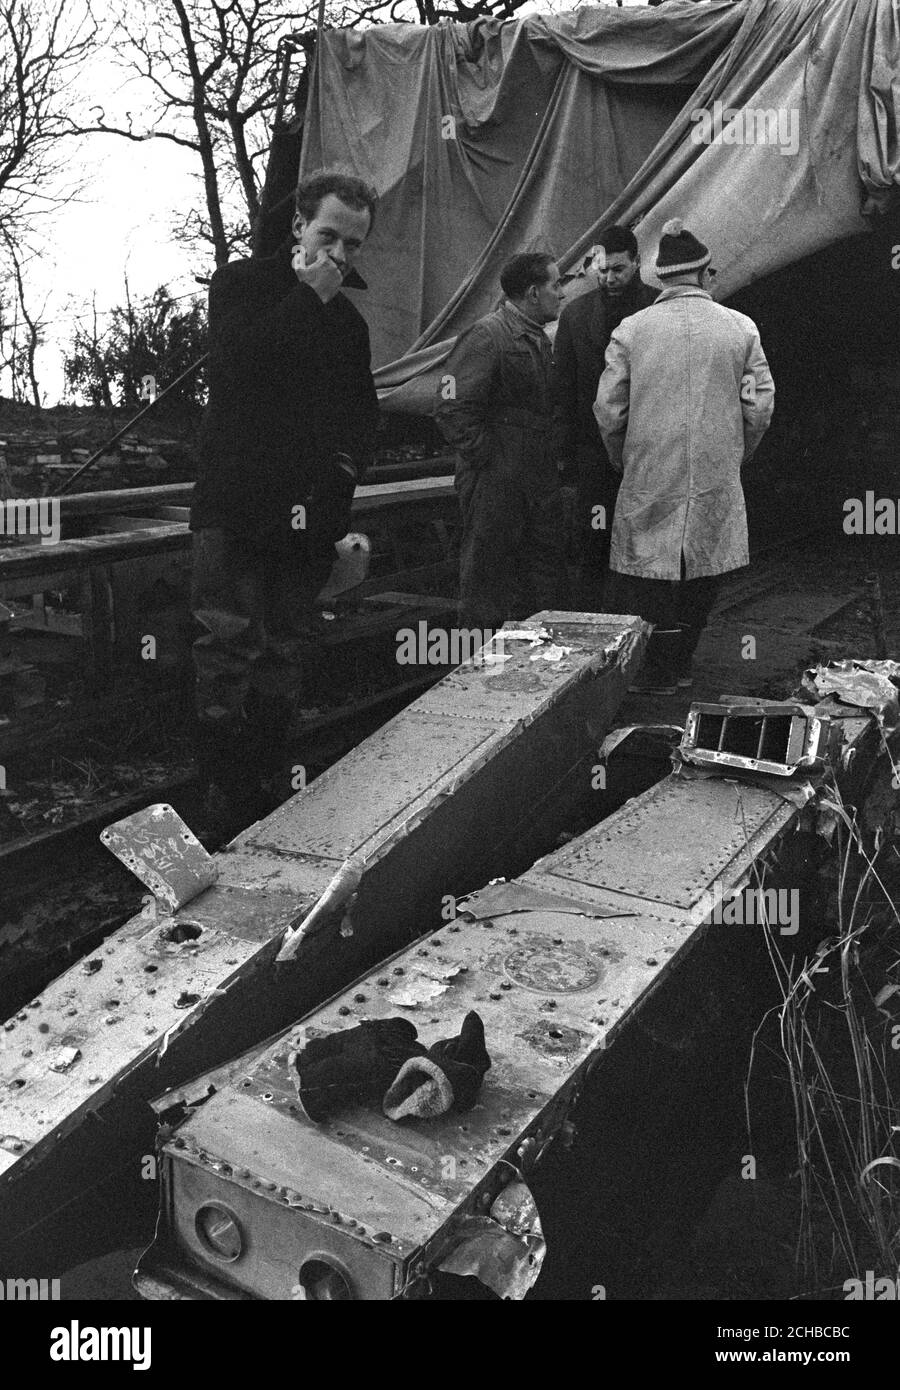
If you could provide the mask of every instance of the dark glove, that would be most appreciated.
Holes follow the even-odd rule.
[[[303,535],[303,592],[304,602],[312,603],[327,581],[337,557],[335,546],[352,527],[351,513],[352,501],[359,471],[348,455],[334,454],[325,461],[314,484],[308,503],[307,527]]]
[[[319,1122],[338,1110],[356,1105],[380,1105],[384,1093],[405,1062],[412,1057],[426,1052],[424,1046],[417,1041],[417,1030],[411,1022],[399,1018],[366,1022],[350,1029],[312,1040],[288,1061],[297,1071],[296,1085],[301,1104],[309,1119]]]
[[[405,1061],[384,1097],[382,1110],[390,1119],[397,1120],[408,1117],[433,1118],[452,1109],[463,1111],[470,1109],[475,1101],[484,1075],[491,1065],[485,1044],[483,1023],[479,1015],[473,1011],[467,1014],[458,1037],[438,1041],[424,1056],[418,1054]]]

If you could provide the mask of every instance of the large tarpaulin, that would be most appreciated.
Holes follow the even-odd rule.
[[[370,289],[354,297],[371,326],[377,385],[388,409],[429,410],[438,370],[454,338],[497,302],[499,268],[517,250],[550,249],[566,269],[615,221],[635,226],[645,270],[651,269],[663,221],[677,215],[712,249],[719,298],[726,298],[753,280],[844,237],[867,230],[863,199],[876,208],[900,182],[900,0],[672,0],[657,8],[585,7],[563,14],[423,27],[400,25],[324,32],[310,94],[301,173],[338,162],[373,183],[381,196],[377,222],[358,263]]]

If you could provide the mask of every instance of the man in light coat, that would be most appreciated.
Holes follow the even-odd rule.
[[[611,337],[594,409],[611,463],[623,473],[611,540],[611,611],[637,614],[655,625],[644,669],[635,689],[652,694],[673,694],[679,686],[690,687],[692,657],[713,607],[722,575],[749,563],[746,511],[739,470],[750,460],[772,418],[774,386],[755,323],[748,317],[714,302],[708,290],[710,252],[677,218],[664,224],[655,271],[665,287],[653,305],[623,320]]]

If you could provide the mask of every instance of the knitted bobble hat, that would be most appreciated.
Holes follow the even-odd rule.
[[[682,221],[678,218],[667,221],[663,226],[656,263],[656,273],[659,278],[697,271],[708,265],[711,258],[708,248],[691,233],[685,229]]]

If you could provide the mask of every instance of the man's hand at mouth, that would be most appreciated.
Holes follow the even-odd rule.
[[[293,249],[292,267],[300,283],[309,285],[315,292],[323,303],[328,303],[340,289],[343,281],[343,270],[324,249],[320,249],[314,261],[307,263],[306,252],[300,244]]]

